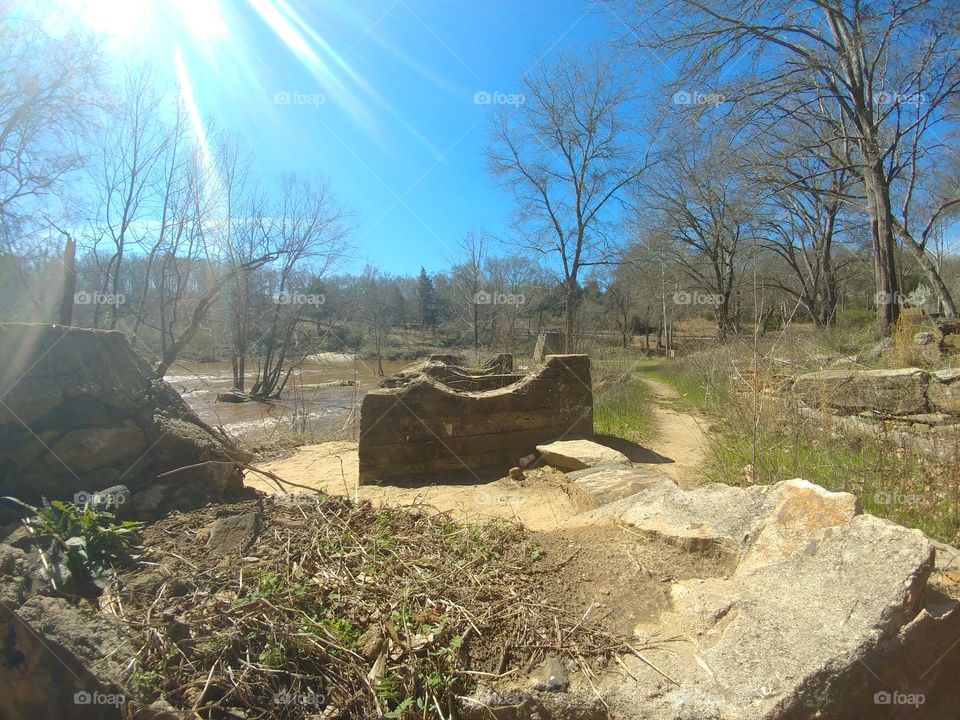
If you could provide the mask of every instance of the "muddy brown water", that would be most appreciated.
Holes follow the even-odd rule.
[[[258,442],[295,431],[316,439],[355,438],[359,404],[364,394],[378,385],[376,364],[347,355],[330,353],[302,364],[294,371],[279,399],[261,402],[233,403],[216,402],[217,394],[233,388],[232,370],[229,362],[179,363],[171,367],[165,378],[203,420],[214,426],[221,426],[230,434],[245,442]],[[385,374],[394,374],[410,361],[384,361]],[[255,363],[249,361],[245,388],[250,389],[255,381]],[[323,386],[340,381],[354,381],[354,386]]]

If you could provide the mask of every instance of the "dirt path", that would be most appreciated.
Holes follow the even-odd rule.
[[[641,379],[650,387],[655,403],[653,412],[656,435],[648,444],[650,450],[671,460],[656,467],[684,489],[703,483],[701,468],[706,456],[707,440],[705,433],[707,421],[704,417],[686,410],[679,409],[680,395],[672,387],[642,374]]]

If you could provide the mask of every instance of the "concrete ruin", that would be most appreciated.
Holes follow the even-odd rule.
[[[854,495],[832,492],[800,479],[744,488],[712,484],[685,491],[669,480],[653,481],[639,476],[634,494],[581,515],[584,524],[613,523],[649,540],[684,548],[691,555],[721,559],[710,572],[691,577],[668,577],[670,606],[634,628],[637,637],[678,639],[643,649],[642,655],[622,657],[620,664],[626,675],[614,671],[589,679],[572,676],[565,691],[547,691],[512,678],[485,680],[465,701],[464,718],[511,720],[523,718],[662,718],[672,720],[795,720],[855,718],[945,720],[956,717],[956,675],[960,670],[960,607],[954,590],[958,551],[930,540],[922,533],[863,513]]]
[[[955,452],[957,432],[960,428],[960,370],[949,368],[931,372],[914,367],[891,369],[857,369],[835,368],[801,375],[784,385],[783,390],[797,401],[801,414],[833,429],[873,439],[879,434],[903,448],[933,458],[944,460],[952,458]]]
[[[442,475],[445,480],[476,480],[491,474],[499,477],[541,443],[558,438],[590,437],[593,433],[593,408],[589,358],[585,355],[551,355],[530,374],[512,373],[512,357],[501,355],[478,369],[465,367],[459,357],[434,355],[425,361],[385,380],[379,388],[365,395],[361,407],[359,453],[359,483],[419,484],[426,478]]]
[[[42,498],[66,500],[103,495],[122,515],[149,520],[172,510],[201,507],[208,502],[235,499],[242,493],[242,473],[239,465],[250,457],[195,415],[172,387],[152,377],[150,365],[132,350],[123,333],[41,324],[0,323],[0,492],[36,505]]]
[[[534,362],[543,362],[547,355],[565,353],[565,333],[561,331],[549,331],[545,330],[539,332],[533,355]]]

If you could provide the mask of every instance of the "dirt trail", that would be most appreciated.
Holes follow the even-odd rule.
[[[703,416],[687,411],[677,409],[681,398],[675,389],[657,380],[641,375],[642,380],[650,387],[655,401],[653,412],[656,436],[647,444],[650,450],[672,461],[659,464],[656,468],[667,475],[682,488],[687,488],[703,483],[701,468],[706,456],[707,440],[705,433],[707,421]]]

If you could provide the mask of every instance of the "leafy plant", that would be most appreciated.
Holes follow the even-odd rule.
[[[131,551],[138,545],[137,531],[143,527],[142,523],[131,521],[117,521],[113,513],[90,504],[79,505],[60,500],[48,501],[44,498],[40,507],[34,507],[15,498],[6,497],[30,512],[31,516],[24,519],[24,524],[35,535],[51,536],[55,550],[62,551],[68,571],[79,581],[88,581],[101,588],[105,586],[105,578],[114,565],[129,561]]]
[[[263,649],[259,655],[259,661],[262,666],[271,669],[280,669],[284,664],[286,657],[284,648],[277,644],[270,643]]]

